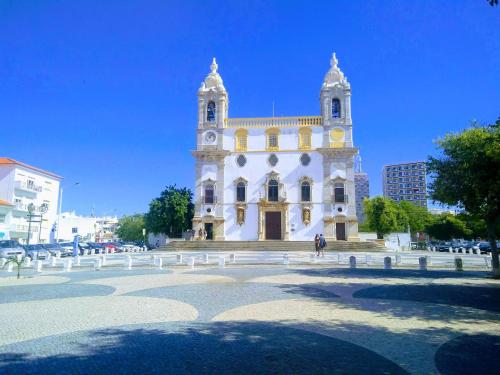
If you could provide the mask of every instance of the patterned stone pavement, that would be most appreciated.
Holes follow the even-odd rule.
[[[266,266],[201,267],[194,270],[183,267],[173,267],[166,270],[150,269],[54,272],[18,280],[0,270],[0,374],[134,374],[138,373],[167,374],[458,374],[495,374],[500,353],[500,282],[489,279],[484,272],[472,272],[396,270]]]

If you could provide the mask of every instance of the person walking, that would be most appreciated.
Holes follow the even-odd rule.
[[[315,248],[316,256],[319,256],[320,237],[319,236],[317,233],[314,238],[314,242]]]
[[[327,245],[326,241],[323,235],[324,234],[320,234],[319,241],[319,251],[321,252],[322,256],[323,258],[324,256],[324,249]],[[318,255],[319,257],[319,253],[318,251]]]

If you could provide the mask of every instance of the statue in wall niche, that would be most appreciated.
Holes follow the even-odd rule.
[[[304,208],[302,212],[302,219],[304,224],[307,225],[309,224],[311,220],[311,216],[310,211],[308,208]]]
[[[240,226],[241,225],[245,222],[245,212],[244,208],[241,208],[241,207],[237,209],[237,222]]]

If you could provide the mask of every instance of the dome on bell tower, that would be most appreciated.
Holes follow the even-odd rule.
[[[333,53],[330,62],[331,66],[328,72],[325,76],[324,81],[322,87],[325,88],[330,88],[334,87],[338,85],[346,87],[350,86],[347,80],[343,73],[338,66],[338,60],[335,53]]]
[[[223,84],[223,81],[220,75],[217,71],[218,67],[215,57],[214,57],[210,66],[210,72],[202,83],[199,91],[202,92],[210,91],[214,91],[218,93],[225,93],[226,90]]]

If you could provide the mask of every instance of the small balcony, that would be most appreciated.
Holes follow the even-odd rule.
[[[25,203],[16,202],[18,203],[14,203],[13,210],[21,212],[28,212],[28,204],[23,204]]]
[[[41,185],[37,185],[31,181],[16,181],[15,184],[15,188],[22,191],[34,193],[38,193],[42,191],[42,187]]]

